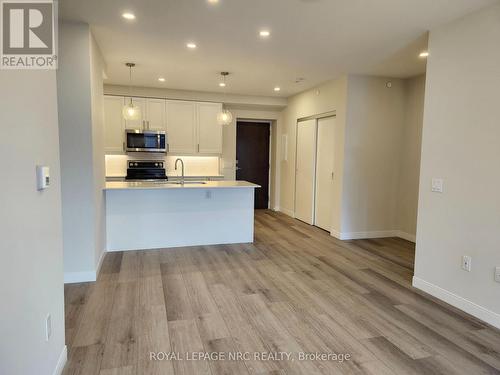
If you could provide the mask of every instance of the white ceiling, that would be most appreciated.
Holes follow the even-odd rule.
[[[226,70],[232,73],[228,81],[227,92],[247,95],[288,96],[345,73],[361,73],[407,77],[425,72],[425,62],[416,56],[426,44],[428,30],[480,8],[498,0],[220,0],[215,6],[204,0],[60,0],[60,12],[62,19],[89,23],[106,60],[108,68],[106,84],[128,84],[128,70],[123,63],[130,61],[138,63],[134,73],[134,85],[205,91],[222,91],[218,86],[220,71]],[[125,11],[132,11],[136,16],[136,21],[126,21],[120,15]],[[257,34],[263,27],[271,31],[271,36],[263,41]],[[192,40],[199,46],[196,50],[188,50],[185,45]],[[272,88],[277,85],[283,89],[276,94]],[[297,77],[306,78],[302,83],[294,83]],[[166,78],[164,83],[157,82],[160,75]]]

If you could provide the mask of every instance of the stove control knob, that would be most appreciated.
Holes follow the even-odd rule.
[[[155,167],[158,167],[160,165],[157,163],[155,163]]]

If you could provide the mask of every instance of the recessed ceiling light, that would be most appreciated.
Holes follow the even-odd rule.
[[[429,52],[428,51],[424,51],[420,53],[419,56],[421,58],[425,58],[429,56]]]
[[[216,4],[220,1],[218,0],[207,0],[208,2],[208,3],[212,4]]]
[[[268,30],[261,30],[259,33],[260,36],[264,38],[266,38],[270,36],[270,31]]]
[[[165,82],[165,78],[164,77],[160,77],[159,76],[158,81],[163,82]]]
[[[226,87],[226,83],[222,82],[220,82],[219,85],[221,87]]]
[[[194,43],[191,42],[186,44],[187,48],[192,49],[194,49],[198,46]]]
[[[280,87],[274,87],[274,91],[277,92],[279,92],[281,90]]]
[[[126,12],[122,14],[122,17],[128,20],[135,20],[136,18],[136,17],[133,13],[127,12]]]

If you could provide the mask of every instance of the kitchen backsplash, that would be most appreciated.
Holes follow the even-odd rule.
[[[174,156],[172,155],[164,156],[145,154],[138,154],[133,156],[125,155],[105,155],[106,171],[106,177],[124,177],[126,174],[128,160],[165,160],[166,164],[166,172],[168,176],[176,176],[181,174],[180,168],[176,171],[174,168],[175,159],[180,158],[184,161],[185,171],[185,176],[220,176],[220,158],[215,156]]]

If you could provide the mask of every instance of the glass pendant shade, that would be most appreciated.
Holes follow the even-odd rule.
[[[140,120],[141,116],[141,111],[139,106],[133,104],[132,100],[130,100],[130,102],[123,107],[123,111],[122,111],[124,119],[127,120]]]
[[[217,117],[218,121],[221,125],[228,125],[232,123],[232,121],[233,117],[231,112],[227,110],[222,110],[218,115]]]
[[[141,108],[136,105],[134,105],[132,97],[132,89],[131,91],[132,85],[132,68],[135,67],[135,63],[128,62],[125,64],[129,69],[129,92],[130,98],[129,103],[125,104],[122,110],[122,114],[124,119],[129,121],[134,120],[141,120]]]

